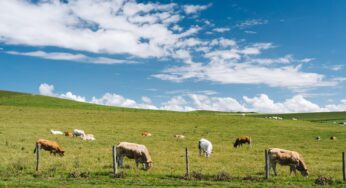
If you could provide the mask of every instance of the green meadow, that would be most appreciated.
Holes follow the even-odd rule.
[[[101,106],[42,96],[12,92],[0,91],[0,187],[91,187],[168,186],[201,187],[205,186],[226,187],[310,187],[315,186],[315,179],[320,176],[331,178],[334,182],[329,186],[342,187],[346,185],[342,182],[341,153],[346,150],[346,127],[335,124],[331,121],[346,119],[346,113],[319,113],[284,115],[284,120],[273,120],[262,117],[271,115],[248,114],[244,116],[239,113],[227,113],[202,111],[198,112],[176,112],[143,110]],[[271,147],[277,147],[297,151],[302,154],[310,172],[309,177],[295,176],[290,176],[288,167],[278,166],[278,177],[271,176],[269,180],[264,180],[264,150]],[[116,178],[112,178],[112,146],[122,141],[127,141],[146,145],[154,162],[153,168],[148,171],[136,169],[134,160],[125,159],[125,169],[119,169],[120,175]],[[45,151],[41,150],[41,160],[39,172],[35,173],[35,157],[33,153],[35,141],[40,138],[57,141],[65,151],[65,157],[54,156]],[[65,131],[71,131],[76,128],[83,129],[87,133],[95,134],[96,141],[83,141],[79,138],[74,138],[50,134],[50,129]],[[213,142],[213,152],[210,158],[199,157],[197,144],[200,138],[205,138]],[[243,135],[250,135],[253,140],[252,149],[246,145],[237,149],[233,149],[233,143],[236,138]],[[185,147],[189,148],[190,171],[193,176],[188,179],[184,179],[185,169]],[[214,176],[222,172],[230,176],[225,180],[221,181]],[[182,134],[186,136],[186,140],[178,140],[174,139],[174,134]],[[152,133],[152,137],[144,137],[140,135],[144,130]],[[321,136],[320,142],[315,140],[315,136]],[[336,136],[337,140],[330,140],[329,136]],[[299,120],[290,120],[295,117]]]

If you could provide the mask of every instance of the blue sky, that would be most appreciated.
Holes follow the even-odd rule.
[[[0,2],[0,89],[27,92],[107,105],[143,108],[186,111],[198,109],[228,111],[289,112],[326,111],[346,111],[345,85],[346,13],[346,1],[333,1],[312,0],[306,1],[291,0],[287,1],[222,0],[218,1],[173,1],[89,0],[60,1],[56,0],[14,0]]]

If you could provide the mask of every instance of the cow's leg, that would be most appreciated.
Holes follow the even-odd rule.
[[[200,148],[199,150],[199,156],[203,155],[202,154],[202,150]]]
[[[277,176],[276,167],[276,162],[272,162],[274,163],[270,162],[270,167],[272,167],[273,171],[275,176]]]
[[[139,164],[139,160],[137,159],[135,160],[136,164],[136,168],[138,169]]]
[[[120,156],[120,165],[123,169],[124,166],[123,164],[124,162],[124,156]]]
[[[291,175],[294,170],[294,169],[293,165],[290,165],[290,177]]]

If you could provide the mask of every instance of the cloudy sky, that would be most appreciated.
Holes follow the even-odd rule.
[[[0,89],[34,93],[100,104],[138,108],[161,109],[183,111],[198,110],[241,111],[251,111],[275,113],[321,111],[346,111],[346,63],[346,1],[340,0],[331,1],[315,0],[300,1],[296,0],[279,1],[275,0],[260,1],[246,0],[178,0],[145,1],[125,0],[13,0],[0,2]]]

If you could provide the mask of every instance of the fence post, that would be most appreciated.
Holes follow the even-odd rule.
[[[186,157],[185,155],[186,161],[186,172],[185,176],[186,178],[189,177],[189,161],[188,152],[188,148],[186,145]]]
[[[346,176],[345,161],[345,152],[342,152],[342,167],[343,177],[343,181],[346,181]]]
[[[40,153],[40,144],[36,144],[36,172],[38,172],[39,168]]]
[[[113,164],[113,175],[115,178],[117,173],[117,169],[116,154],[116,148],[113,144],[112,150]]]
[[[270,170],[269,163],[268,151],[269,150],[265,149],[265,179],[269,179]]]

